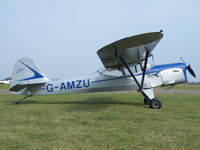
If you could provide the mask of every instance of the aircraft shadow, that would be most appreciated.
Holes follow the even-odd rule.
[[[93,97],[93,98],[86,99],[85,101],[81,101],[65,102],[68,104],[72,104],[74,105],[70,105],[67,109],[67,111],[99,111],[104,110],[108,107],[119,106],[132,106],[130,105],[136,106],[140,106],[144,104],[140,103],[132,102],[128,102],[121,100],[123,101],[118,101],[114,99],[110,98]]]
[[[113,106],[120,106],[118,105],[125,106],[137,106],[141,107],[142,106],[146,106],[141,102],[134,102],[134,100],[133,98],[133,102],[129,102],[121,100],[117,100],[109,97],[90,97],[90,98],[83,100],[75,100],[71,101],[67,100],[63,101],[64,100],[59,101],[55,101],[49,100],[51,101],[39,101],[36,99],[28,99],[19,104],[16,104],[17,105],[37,104],[53,104],[51,105],[58,104],[66,104],[67,106],[66,110],[69,111],[97,111],[104,110],[108,107]],[[15,103],[15,101],[12,101],[10,100],[6,102],[9,103],[15,104]]]

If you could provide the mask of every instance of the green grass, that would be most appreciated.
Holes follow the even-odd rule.
[[[187,89],[196,90],[200,90],[200,85],[188,85],[180,84],[182,85],[177,85],[172,88],[173,89]]]
[[[149,109],[147,105],[143,105],[143,97],[140,95],[112,93],[100,93],[98,94],[75,94],[51,96],[43,96],[33,97],[18,105],[14,104],[16,99],[21,98],[20,96],[5,94],[0,95],[0,149],[3,150],[53,150],[131,150],[167,150],[200,150],[200,95],[156,95],[163,100],[164,106],[162,110],[155,110]]]
[[[0,89],[9,89],[9,85],[4,85],[0,84]]]
[[[163,86],[159,87],[155,87],[158,88],[162,88],[169,89],[167,88],[174,89],[181,89],[185,90],[183,89],[188,90],[200,90],[200,85],[192,85],[178,84],[180,85],[172,86],[173,87],[168,86],[162,87]]]

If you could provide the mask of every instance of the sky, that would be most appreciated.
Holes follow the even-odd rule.
[[[180,62],[180,55],[186,62],[191,64],[197,76],[196,80],[188,74],[189,81],[200,81],[200,10],[199,8],[200,4],[199,0],[118,0],[72,0],[0,0],[0,65],[0,79],[11,76],[13,66],[16,60],[24,56],[32,58],[34,61],[47,76],[54,79],[61,78],[65,79],[77,76],[85,75],[93,72],[103,67],[102,63],[96,53],[101,48],[108,44],[120,39],[138,34],[149,32],[155,32],[162,29],[164,36],[163,38],[153,51],[154,59],[155,64],[165,64],[169,63]]]

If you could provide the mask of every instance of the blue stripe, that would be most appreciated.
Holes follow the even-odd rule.
[[[147,70],[146,71],[145,75],[151,74],[155,74],[156,75],[160,72],[167,69],[176,68],[181,68],[183,71],[186,79],[187,81],[186,70],[186,64],[184,63],[174,63],[172,64],[156,65],[151,68]],[[114,78],[106,79],[91,81],[91,83],[101,82],[114,80],[121,79],[129,77],[131,77],[131,75],[127,75],[127,76],[118,77]],[[142,74],[142,73],[136,73],[135,76],[143,75]]]
[[[45,77],[39,73],[27,65],[21,61],[20,60],[21,63],[31,70],[34,74],[34,76],[32,77],[27,78],[20,80],[17,81],[25,81],[34,79],[43,78]]]
[[[186,69],[186,64],[184,63],[174,63],[172,64],[168,64],[160,65],[156,65],[146,71],[146,74],[157,74],[162,71],[165,70],[173,68],[179,68],[183,69],[184,72]],[[142,75],[142,73],[138,74],[141,75]]]
[[[132,77],[130,76],[122,76],[124,77],[119,77],[107,79],[99,80],[91,81],[91,83],[100,82],[108,81],[112,80],[123,79],[121,78]]]
[[[157,65],[153,66],[153,67],[146,71],[146,74],[157,74],[163,70],[174,68],[181,68],[183,71],[186,81],[187,81],[186,66],[186,64],[184,63],[175,63],[171,64]]]

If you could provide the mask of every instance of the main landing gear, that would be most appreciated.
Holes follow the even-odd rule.
[[[143,88],[145,76],[147,65],[149,54],[149,50],[146,50],[146,52],[144,64],[144,68],[142,68],[143,71],[141,84],[140,84],[131,70],[121,55],[120,57],[122,62],[129,72],[132,77],[136,83],[138,85],[139,89],[138,91],[145,97],[144,100],[144,104],[148,105],[151,107],[149,108],[156,109],[160,109],[162,107],[162,103],[159,99],[155,98],[154,99],[153,89],[149,88],[150,89],[145,89]]]
[[[149,105],[150,108],[155,109],[161,109],[162,107],[162,103],[158,98],[154,98],[149,101],[147,98],[144,98],[144,103],[145,105]]]

